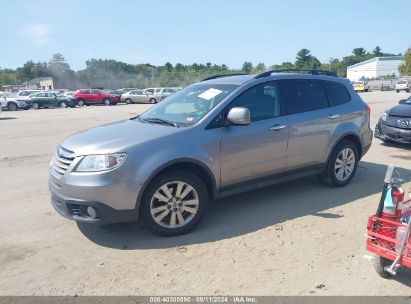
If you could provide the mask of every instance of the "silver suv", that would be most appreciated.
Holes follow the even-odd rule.
[[[308,175],[320,175],[326,184],[337,187],[347,185],[355,174],[359,160],[370,148],[373,135],[370,126],[370,109],[353,89],[348,80],[329,75],[321,75],[320,71],[315,70],[302,74],[271,71],[256,75],[215,76],[190,86],[170,96],[141,115],[125,121],[98,127],[70,136],[59,145],[51,162],[49,184],[52,206],[63,216],[73,220],[92,223],[104,223],[142,220],[147,227],[156,234],[168,236],[186,233],[195,227],[203,217],[209,203],[214,199]]]

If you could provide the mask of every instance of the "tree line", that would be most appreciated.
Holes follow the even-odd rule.
[[[257,73],[273,69],[320,69],[333,72],[342,77],[346,77],[346,70],[348,66],[376,57],[395,55],[383,52],[378,45],[369,53],[363,48],[354,48],[351,54],[340,59],[330,58],[329,62],[323,63],[306,48],[301,49],[296,55],[295,61],[267,66],[262,62],[254,66],[252,62],[244,62],[241,69],[230,69],[226,64],[199,63],[187,64],[178,63],[174,65],[168,62],[161,66],[156,66],[148,63],[142,64],[131,64],[109,59],[90,59],[85,62],[87,68],[77,71],[72,70],[61,53],[54,54],[48,62],[36,62],[29,60],[20,67],[13,69],[0,69],[0,86],[11,84],[21,84],[34,78],[50,76],[54,78],[54,88],[66,88],[73,89],[83,87],[100,87],[107,88],[136,87],[140,88],[158,86],[185,86],[212,75],[238,73]],[[405,61],[400,67],[401,75],[411,75],[411,48],[405,52]]]

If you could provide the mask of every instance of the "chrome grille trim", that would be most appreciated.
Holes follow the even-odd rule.
[[[57,150],[53,157],[52,165],[52,169],[56,172],[56,174],[63,176],[66,171],[74,160],[75,156],[74,152],[69,151],[60,146],[58,146]]]

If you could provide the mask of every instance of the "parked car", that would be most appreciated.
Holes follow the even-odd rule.
[[[388,141],[404,143],[411,143],[411,96],[406,99],[401,100],[398,105],[384,112],[377,124],[375,130],[375,137],[380,139],[386,142]]]
[[[29,96],[35,93],[42,92],[42,90],[20,90],[17,94],[17,99],[22,101],[25,100],[30,100],[30,98]]]
[[[353,87],[355,91],[360,92],[367,92],[369,91],[369,87],[368,82],[362,81],[354,81],[352,84]]]
[[[113,105],[117,104],[120,100],[121,99],[117,96],[110,94],[106,93],[102,90],[98,89],[80,89],[74,93],[73,97],[77,99],[78,101],[78,105],[81,106],[85,105],[98,104]]]
[[[11,102],[16,102],[16,95],[12,93],[6,92],[0,92],[0,108],[3,110],[7,110],[8,108],[8,103]]]
[[[157,100],[154,95],[151,94],[143,90],[133,90],[128,92],[121,95],[121,100],[122,102],[126,102],[127,104],[134,103],[157,103]]]
[[[28,98],[26,99],[21,96],[19,97],[15,94],[7,92],[0,92],[0,99],[1,107],[10,111],[15,111],[19,109],[29,109],[31,106],[30,99]]]
[[[166,89],[169,89],[167,88],[147,88],[143,90],[146,91],[150,93],[151,95],[155,96],[156,100],[159,101],[160,101],[166,97],[165,92]]]
[[[402,91],[410,92],[411,85],[411,81],[407,80],[408,79],[404,79],[402,80],[398,80],[400,81],[396,82],[395,87],[396,92],[399,93],[401,91]]]
[[[37,93],[30,95],[31,103],[33,109],[55,107],[65,108],[70,107],[74,108],[77,104],[77,99],[76,99],[72,97],[68,97],[66,96],[62,93],[57,94],[52,92],[39,92],[41,93]]]
[[[167,236],[183,234],[193,229],[203,217],[209,203],[214,199],[317,173],[328,185],[339,187],[347,185],[353,179],[359,161],[367,152],[371,146],[373,135],[370,125],[370,109],[353,89],[348,80],[334,76],[319,75],[320,71],[311,71],[314,75],[276,73],[269,71],[256,75],[212,77],[181,90],[132,119],[94,128],[68,137],[58,146],[50,166],[49,188],[51,192],[51,203],[59,214],[72,220],[91,223],[103,223],[142,220],[147,228],[157,234]]]

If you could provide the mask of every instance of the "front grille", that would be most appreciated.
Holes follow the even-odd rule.
[[[53,170],[58,174],[62,176],[66,171],[69,167],[74,159],[75,158],[74,153],[59,146],[57,149],[56,153],[54,154],[52,166]]]

